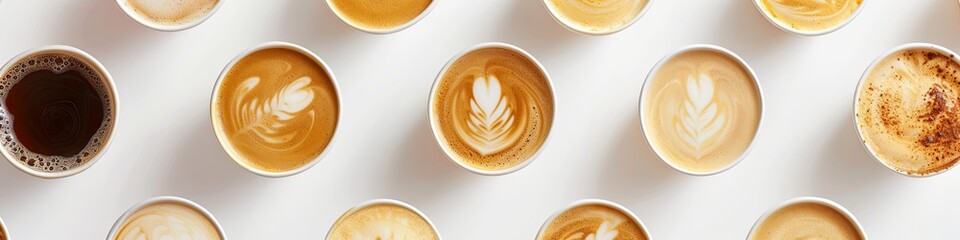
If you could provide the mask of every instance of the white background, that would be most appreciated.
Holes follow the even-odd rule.
[[[960,239],[960,169],[927,179],[913,179],[890,172],[872,159],[859,145],[852,118],[853,93],[860,75],[870,62],[892,47],[909,42],[927,42],[960,49],[960,6],[953,0],[868,0],[862,14],[842,30],[822,37],[800,37],[783,32],[766,21],[749,0],[657,0],[644,18],[621,33],[604,37],[583,36],[567,31],[552,19],[539,0],[442,0],[424,20],[405,31],[381,37],[353,30],[336,18],[322,0],[230,0],[208,21],[192,29],[170,34],[142,27],[124,15],[113,0],[4,0],[0,5],[0,58],[3,62],[28,49],[49,44],[70,44],[94,55],[111,71],[120,95],[119,117],[112,147],[95,166],[77,176],[58,180],[41,180],[22,173],[5,163],[0,165],[0,213],[15,240],[103,239],[120,214],[138,202],[159,195],[174,195],[194,200],[215,214],[231,239],[322,239],[335,219],[351,206],[373,198],[396,198],[418,207],[434,221],[444,239],[533,239],[545,218],[576,199],[602,198],[623,204],[639,216],[656,239],[743,239],[759,215],[781,202],[797,196],[820,196],[835,200],[854,212],[872,239]],[[238,53],[269,40],[289,41],[308,47],[328,63],[339,80],[343,102],[341,129],[329,155],[313,168],[297,176],[272,180],[247,173],[223,153],[211,130],[208,108],[210,93],[221,69]],[[552,138],[536,161],[515,174],[485,178],[462,170],[446,159],[437,146],[427,124],[427,95],[438,71],[453,55],[475,44],[490,41],[508,42],[529,51],[543,63],[555,82],[558,110]],[[758,73],[767,106],[757,143],[749,156],[733,169],[710,178],[680,175],[655,158],[649,150],[638,126],[637,97],[647,72],[660,58],[684,45],[710,42],[740,54]]]

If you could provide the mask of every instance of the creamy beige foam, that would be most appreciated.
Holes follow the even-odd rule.
[[[859,228],[850,220],[840,212],[831,207],[825,205],[814,203],[798,203],[781,208],[777,210],[762,222],[754,232],[751,240],[811,239],[854,240],[859,240],[865,238],[859,234]]]
[[[330,143],[337,125],[339,111],[337,93],[331,79],[324,68],[310,56],[297,51],[284,48],[270,48],[254,52],[242,58],[228,70],[221,83],[214,102],[213,114],[215,129],[226,150],[240,163],[266,172],[284,172],[297,169],[315,160]]]
[[[344,20],[365,29],[382,30],[386,30],[395,28],[414,20],[424,12],[434,0],[329,0],[328,2],[333,10],[337,12]]]
[[[547,77],[534,62],[517,52],[502,48],[486,48],[473,51],[456,60],[446,71],[437,85],[431,100],[433,111],[432,121],[438,133],[440,141],[455,160],[477,169],[490,170],[502,170],[516,166],[532,157],[545,141],[551,128],[554,111],[553,96]]]
[[[189,23],[205,17],[213,11],[220,0],[125,0],[124,2],[128,8],[134,11],[141,17],[153,23],[163,25],[179,25]]]
[[[191,207],[175,203],[157,203],[143,207],[127,217],[122,223],[112,239],[115,240],[216,240],[223,239],[213,222],[199,211]]]
[[[787,26],[793,29],[803,31],[816,31],[829,29],[841,24],[850,19],[861,5],[863,0],[760,0],[765,11],[773,18]]]
[[[568,209],[552,220],[538,237],[537,240],[647,240],[645,230],[627,214],[608,206],[597,204],[590,204]]]
[[[960,159],[960,99],[960,66],[951,56],[928,50],[912,49],[898,52],[882,59],[865,78],[859,91],[856,113],[857,125],[864,142],[877,158],[895,170],[913,175],[924,175],[941,172],[957,164]]]
[[[645,87],[642,102],[644,130],[650,143],[660,156],[677,167],[691,172],[705,173],[719,170],[736,162],[745,152],[753,140],[759,126],[761,111],[761,99],[758,86],[747,68],[736,59],[718,51],[701,49],[685,52],[668,59],[654,74]]]
[[[576,29],[588,32],[607,32],[621,29],[632,22],[634,18],[640,14],[648,4],[649,0],[545,0],[556,16]]]
[[[439,236],[434,230],[430,223],[415,212],[402,206],[391,204],[378,204],[358,209],[341,217],[333,226],[327,240],[353,240],[368,239],[399,240],[406,239],[429,240],[440,240]]]

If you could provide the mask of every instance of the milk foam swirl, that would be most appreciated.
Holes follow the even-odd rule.
[[[552,220],[538,237],[537,240],[639,240],[647,239],[645,232],[640,225],[624,213],[616,209],[610,207],[599,205],[586,205],[573,208],[565,211]]]
[[[417,213],[400,206],[389,204],[380,204],[359,209],[342,217],[334,225],[327,240],[366,240],[370,239],[393,240],[438,240],[439,236],[433,229],[431,225]]]
[[[217,240],[222,239],[214,224],[208,218],[198,211],[190,207],[174,203],[157,203],[137,210],[123,221],[112,240]]]
[[[767,12],[774,18],[794,29],[806,31],[814,31],[828,29],[838,25],[842,23],[852,16],[862,4],[862,0],[761,0]]]
[[[572,24],[574,28],[590,32],[603,32],[623,28],[642,12],[648,3],[648,0],[545,0],[552,8],[554,12],[559,18]]]
[[[886,57],[878,63],[864,80],[860,89],[857,101],[857,125],[864,142],[877,158],[895,170],[912,175],[926,175],[940,172],[960,163],[960,64],[954,61],[951,56],[930,50],[913,49],[899,52]]]

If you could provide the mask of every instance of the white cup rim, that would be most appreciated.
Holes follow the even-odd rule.
[[[891,171],[905,176],[917,178],[924,178],[939,175],[952,169],[960,164],[954,164],[937,172],[923,175],[910,174],[895,167],[890,165],[885,161],[878,157],[876,151],[869,146],[867,144],[860,126],[860,121],[857,115],[859,108],[858,103],[860,98],[860,94],[866,80],[879,63],[891,55],[904,51],[918,49],[935,51],[950,56],[953,61],[960,63],[960,57],[952,51],[944,47],[935,44],[914,42],[900,45],[892,48],[879,56],[867,67],[861,77],[855,90],[853,101],[853,113],[854,123],[858,138],[865,151],[876,161]]]
[[[69,55],[83,62],[99,73],[106,91],[111,99],[110,106],[113,110],[111,115],[106,117],[112,117],[103,139],[101,139],[102,146],[85,164],[64,171],[56,172],[43,172],[34,170],[22,164],[17,160],[13,158],[6,147],[0,147],[0,154],[10,163],[19,170],[35,177],[46,179],[54,179],[70,177],[86,170],[93,166],[108,150],[113,141],[113,136],[116,129],[119,115],[117,90],[112,77],[105,67],[96,59],[89,54],[79,49],[70,46],[62,45],[48,45],[29,50],[22,53],[7,62],[0,70],[0,74],[4,74],[21,61],[32,56],[51,53]]]
[[[612,208],[622,213],[630,218],[639,225],[643,232],[646,239],[651,239],[651,235],[649,230],[645,224],[640,219],[640,218],[627,208],[611,201],[600,199],[582,199],[573,202],[552,214],[542,225],[535,239],[539,239],[553,221],[562,214],[574,208],[589,205],[599,205]]]
[[[122,214],[111,228],[107,236],[106,240],[112,240],[115,236],[126,219],[136,212],[148,206],[163,203],[173,203],[188,207],[200,213],[210,221],[217,231],[217,232],[224,240],[228,239],[219,221],[206,209],[200,205],[190,200],[184,198],[172,196],[160,196],[158,197],[151,198],[134,205]]]
[[[683,47],[663,57],[648,73],[641,89],[638,103],[638,107],[640,127],[643,134],[647,139],[646,144],[656,157],[673,169],[681,173],[692,176],[709,176],[718,174],[726,171],[737,165],[747,157],[754,147],[763,126],[765,109],[766,107],[764,95],[757,75],[751,66],[743,59],[740,56],[729,50],[715,45],[705,44],[695,44]],[[711,51],[723,54],[735,60],[743,66],[749,74],[756,88],[760,105],[758,122],[750,143],[741,155],[734,161],[719,169],[707,172],[696,172],[685,169],[675,164],[670,160],[666,159],[654,146],[650,139],[644,120],[644,97],[649,88],[650,83],[655,76],[665,64],[677,56],[692,51]]]
[[[553,128],[556,121],[557,104],[556,103],[556,93],[553,84],[552,79],[544,66],[535,58],[531,54],[520,48],[506,43],[498,42],[488,42],[477,44],[462,51],[450,59],[439,72],[430,91],[427,101],[428,119],[431,130],[437,143],[447,158],[461,168],[476,174],[487,176],[500,176],[515,172],[527,166],[535,160],[543,151],[552,137]],[[478,50],[494,48],[505,49],[519,54],[536,65],[539,71],[543,74],[550,92],[553,105],[551,116],[550,125],[543,143],[539,147],[536,152],[522,162],[509,168],[498,170],[486,170],[473,167],[466,164],[456,159],[455,153],[445,144],[440,132],[440,128],[434,120],[436,116],[433,109],[433,103],[434,97],[438,91],[438,87],[448,69],[459,59],[468,54]]]
[[[385,35],[395,33],[406,29],[414,25],[420,21],[428,15],[437,4],[441,0],[431,0],[431,2],[426,9],[425,9],[416,17],[401,25],[392,28],[384,29],[375,29],[365,28],[354,23],[349,20],[338,11],[329,0],[325,0],[331,12],[333,12],[342,22],[355,29],[364,32],[371,34],[378,35]]]
[[[124,2],[129,0],[115,0],[121,10],[131,19],[143,26],[155,30],[165,32],[172,32],[186,30],[195,27],[209,19],[216,12],[217,12],[226,0],[219,0],[211,11],[204,16],[191,21],[175,25],[165,25],[152,22],[146,19],[128,6]]]
[[[622,31],[632,26],[642,18],[656,0],[648,0],[643,9],[627,23],[621,26],[603,31],[591,31],[577,27],[573,24],[559,16],[555,9],[547,2],[548,0],[540,0],[555,21],[565,28],[576,33],[591,36],[600,36],[611,35]]]
[[[772,24],[783,31],[795,34],[802,36],[819,36],[828,34],[836,31],[846,26],[856,18],[860,13],[863,9],[866,4],[867,0],[864,0],[855,12],[842,22],[836,25],[829,28],[820,30],[812,31],[806,31],[795,29],[787,25],[779,20],[772,17],[770,13],[766,11],[760,2],[765,0],[752,0],[755,6],[765,18]]]
[[[313,167],[328,154],[337,140],[342,122],[342,111],[343,101],[339,85],[336,77],[330,67],[319,57],[311,51],[301,46],[292,43],[276,41],[262,43],[239,54],[225,66],[215,83],[211,96],[209,108],[210,110],[210,119],[216,138],[222,149],[233,161],[243,168],[252,173],[259,176],[271,178],[278,178],[291,176],[299,174]],[[305,55],[315,61],[325,72],[329,78],[337,99],[337,122],[335,126],[329,142],[318,156],[306,164],[295,169],[281,172],[272,172],[261,170],[243,163],[239,157],[234,155],[228,148],[233,148],[232,144],[229,140],[222,136],[218,130],[221,127],[216,118],[215,108],[219,90],[225,77],[235,64],[245,57],[257,51],[271,48],[279,48],[293,50]]]
[[[438,237],[438,239],[443,239],[435,225],[423,212],[416,208],[411,205],[401,201],[392,199],[373,199],[361,203],[349,209],[339,216],[337,220],[333,223],[329,229],[325,239],[330,239],[330,237],[337,225],[343,221],[346,217],[360,210],[371,206],[380,205],[392,205],[401,207],[411,211],[415,213],[427,222],[433,231]]]
[[[783,202],[765,212],[755,223],[751,228],[749,233],[746,238],[746,240],[752,239],[761,224],[766,220],[774,213],[782,208],[798,204],[808,203],[817,204],[829,207],[834,210],[840,213],[857,228],[857,232],[865,239],[868,239],[862,225],[850,211],[841,205],[831,200],[819,197],[797,197]]]

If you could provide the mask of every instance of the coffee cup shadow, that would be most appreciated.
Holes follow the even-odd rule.
[[[278,34],[289,34],[285,39],[306,43],[313,43],[336,44],[346,41],[351,38],[356,38],[366,34],[350,27],[339,19],[332,11],[327,4],[325,0],[317,0],[313,1],[289,1],[283,20],[279,22],[280,24]],[[312,27],[303,28],[304,25]]]
[[[389,168],[392,175],[388,180],[386,188],[390,190],[389,197],[395,197],[402,200],[419,204],[428,204],[434,201],[438,201],[447,193],[456,188],[463,188],[469,181],[471,177],[480,177],[470,172],[460,168],[454,163],[450,161],[437,144],[434,136],[429,127],[429,123],[424,117],[408,128],[409,130],[404,146],[395,154],[397,157]]]
[[[567,30],[561,24],[554,20],[550,13],[543,5],[542,0],[525,0],[521,1],[515,1],[508,15],[502,21],[503,27],[499,27],[499,32],[494,35],[500,39],[508,39],[512,40],[510,44],[516,45],[529,51],[533,50],[545,54],[553,54],[554,50],[562,49],[566,46],[575,42],[579,38],[583,40],[590,37]]]
[[[128,57],[133,52],[143,53],[143,49],[139,46],[150,45],[147,41],[156,40],[163,40],[155,36],[160,33],[142,26],[131,19],[118,7],[116,2],[111,0],[81,0],[79,1],[68,1],[71,5],[63,7],[73,10],[64,12],[62,18],[61,31],[56,31],[60,36],[55,39],[64,39],[64,42],[57,42],[56,44],[72,45],[90,53],[102,61],[109,68],[112,59]]]
[[[960,42],[960,31],[944,31],[944,29],[956,29],[960,28],[960,5],[954,1],[933,1],[931,2],[922,2],[928,6],[923,18],[918,22],[919,26],[910,29],[916,32],[912,34],[907,34],[907,36],[922,36],[922,38],[912,38],[908,41],[917,41],[928,42],[945,45],[947,47],[952,47],[955,52],[957,45],[952,44]]]
[[[620,140],[606,152],[610,153],[600,159],[608,159],[604,164],[598,188],[599,192],[602,196],[614,199],[621,199],[648,198],[654,196],[663,191],[667,191],[685,180],[684,178],[693,178],[684,175],[672,169],[660,160],[648,146],[646,138],[640,129],[639,118],[635,115],[621,125]]]

